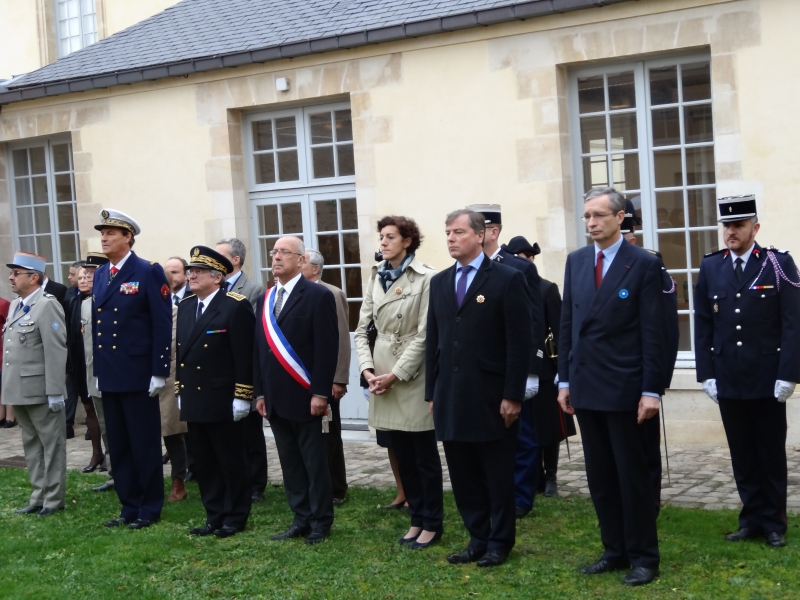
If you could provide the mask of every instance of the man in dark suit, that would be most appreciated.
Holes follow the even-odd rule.
[[[526,382],[531,354],[536,344],[532,337],[531,304],[524,277],[520,271],[490,260],[483,252],[485,225],[483,214],[464,209],[453,212],[446,219],[447,248],[457,264],[432,277],[427,327],[426,373],[426,400],[430,402],[437,439],[443,443],[457,506],[471,538],[467,549],[448,557],[449,562],[456,564],[478,561],[478,566],[488,567],[502,564],[515,544],[514,459],[518,430],[518,418],[526,393]]]
[[[664,380],[664,351],[661,265],[657,257],[625,241],[620,232],[625,206],[625,199],[612,188],[598,188],[586,193],[583,216],[594,243],[569,254],[566,265],[558,358],[559,370],[559,403],[565,412],[577,415],[583,442],[589,488],[598,517],[605,551],[599,561],[582,569],[584,574],[596,574],[633,566],[623,581],[629,585],[643,585],[651,582],[658,575],[659,555],[651,482],[647,460],[647,434],[641,423],[658,415],[660,395]]]
[[[271,254],[276,286],[258,301],[254,365],[254,390],[259,414],[270,421],[277,447],[288,501],[294,514],[293,525],[284,532],[271,537],[274,541],[306,536],[306,544],[318,544],[328,536],[334,519],[331,480],[328,469],[326,441],[323,431],[323,422],[337,364],[339,335],[334,295],[326,288],[303,279],[301,270],[305,257],[305,246],[298,237],[284,236],[277,241]]]
[[[755,240],[760,227],[756,212],[756,199],[752,195],[718,199],[719,220],[723,225],[723,237],[726,249],[707,255],[701,263],[695,294],[695,343],[697,378],[710,398],[718,404],[729,445],[734,476],[743,505],[737,531],[726,536],[727,541],[739,541],[763,535],[771,547],[785,546],[787,489],[787,461],[785,449],[787,429],[786,402],[800,380],[800,286],[796,264],[786,251],[762,248]]]
[[[169,288],[161,265],[143,260],[131,251],[141,228],[131,217],[119,211],[105,209],[100,213],[101,223],[94,228],[101,232],[101,247],[110,262],[97,268],[94,276],[92,320],[94,374],[98,379],[98,388],[102,395],[107,434],[114,463],[115,488],[122,505],[120,516],[105,523],[110,528],[129,524],[130,529],[145,529],[159,519],[164,500],[164,487],[161,454],[161,424],[158,394],[165,384],[170,372],[172,313]]]
[[[188,443],[195,460],[195,472],[206,513],[206,525],[190,530],[193,535],[229,537],[243,530],[250,514],[251,494],[243,419],[249,415],[253,389],[252,383],[255,318],[250,304],[242,294],[224,291],[225,275],[232,271],[232,265],[225,256],[206,246],[196,246],[190,253],[189,270],[190,293],[178,307],[176,339],[177,349],[175,388],[182,420],[188,423]]]

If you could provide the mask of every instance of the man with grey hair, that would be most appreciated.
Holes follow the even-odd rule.
[[[231,262],[233,266],[233,271],[226,279],[227,288],[226,291],[232,291],[245,295],[255,311],[257,301],[264,294],[264,288],[258,283],[250,280],[242,270],[246,256],[246,248],[243,242],[236,237],[221,239],[217,244],[215,250],[228,258]]]
[[[306,260],[301,270],[307,280],[322,285],[332,292],[336,300],[339,339],[337,367],[329,403],[332,418],[327,438],[328,464],[332,484],[334,505],[343,505],[347,490],[346,469],[342,438],[340,400],[347,392],[347,384],[349,380],[351,350],[348,320],[348,305],[345,293],[339,288],[321,280],[324,258],[321,253],[314,249],[307,249],[305,254]]]
[[[558,358],[559,382],[559,403],[564,412],[577,415],[582,437],[590,493],[598,516],[604,552],[600,560],[582,569],[582,573],[592,575],[632,567],[623,583],[634,586],[649,584],[657,575],[660,560],[656,527],[656,514],[647,460],[648,438],[644,422],[657,416],[659,411],[659,395],[663,388],[666,354],[665,349],[661,265],[657,256],[623,240],[620,229],[625,213],[625,198],[612,188],[591,189],[585,196],[583,220],[594,243],[572,252],[566,262]]]

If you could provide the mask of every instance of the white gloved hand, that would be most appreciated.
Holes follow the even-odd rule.
[[[48,402],[50,411],[55,412],[53,413],[59,412],[65,408],[65,401],[63,395],[59,395],[55,396],[48,396]]]
[[[780,380],[776,380],[774,391],[774,395],[779,402],[783,403],[795,392],[796,383]]]
[[[559,382],[559,377],[557,373],[554,380],[554,382],[557,386]]]
[[[361,388],[365,399],[367,401],[369,401],[370,397],[370,393],[368,388]]]
[[[154,397],[158,395],[165,386],[166,382],[165,378],[154,376],[152,376],[150,381],[149,394],[150,397]]]
[[[233,412],[233,417],[234,421],[239,421],[248,415],[250,411],[250,402],[244,400],[238,399],[234,399],[232,404]]]
[[[704,391],[708,396],[713,401],[717,404],[719,403],[717,396],[717,387],[715,379],[708,379],[702,382],[702,386]]]
[[[534,397],[538,393],[539,389],[539,379],[537,375],[528,375],[526,382],[526,386],[524,399],[527,400]]]
[[[181,400],[179,395],[175,398],[177,398],[177,405],[179,410],[181,410]]]

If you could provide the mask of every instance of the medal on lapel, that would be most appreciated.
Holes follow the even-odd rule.
[[[478,295],[476,299],[477,302],[482,304],[485,300],[485,297],[482,295]]]

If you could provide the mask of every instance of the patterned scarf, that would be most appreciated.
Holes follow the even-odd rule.
[[[389,261],[385,261],[379,268],[377,273],[381,281],[384,292],[388,292],[391,285],[401,277],[407,267],[414,258],[415,254],[409,252],[396,269],[391,269],[391,264]]]

